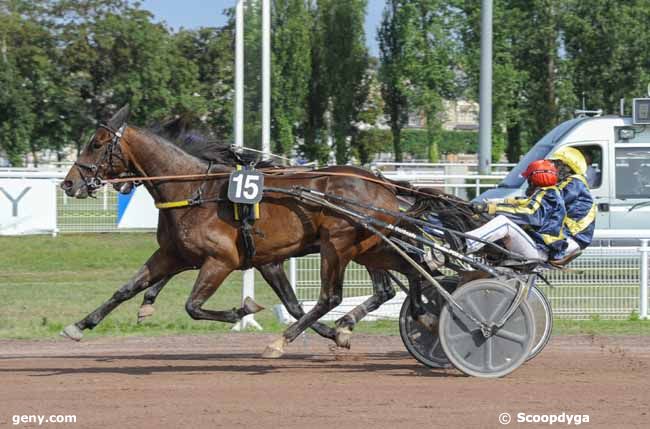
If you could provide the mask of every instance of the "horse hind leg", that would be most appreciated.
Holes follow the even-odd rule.
[[[305,314],[285,273],[281,263],[272,263],[258,267],[259,272],[274,291],[291,316],[298,320]],[[336,336],[336,331],[332,328],[320,322],[316,322],[310,326],[316,333],[323,337],[334,341]]]
[[[339,347],[350,348],[352,332],[356,324],[369,313],[375,310],[394,297],[396,293],[394,287],[392,286],[390,277],[385,271],[379,270],[368,269],[373,285],[373,295],[353,309],[340,319],[336,321],[336,342]]]
[[[143,300],[138,312],[137,321],[138,324],[142,323],[145,319],[152,316],[155,311],[154,304],[158,296],[162,290],[164,288],[171,278],[171,275],[162,279],[146,290]]]
[[[225,279],[234,269],[214,258],[209,258],[201,268],[193,289],[186,303],[186,310],[190,317],[195,320],[210,320],[231,323],[235,323],[242,319],[244,316],[258,312],[265,308],[258,305],[250,298],[245,299],[242,307],[224,311],[219,311],[204,309],[203,305],[216,291]]]

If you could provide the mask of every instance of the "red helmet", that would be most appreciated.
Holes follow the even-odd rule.
[[[548,160],[538,160],[531,162],[526,170],[522,175],[523,177],[528,179],[531,184],[537,187],[544,187],[556,185],[558,181],[558,170],[552,162]]]

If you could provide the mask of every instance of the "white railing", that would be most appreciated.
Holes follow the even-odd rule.
[[[549,277],[557,287],[553,288],[542,286],[552,300],[557,317],[585,318],[594,316],[624,318],[635,312],[646,318],[648,314],[648,259],[650,255],[650,230],[608,230],[596,232],[596,238],[606,240],[626,239],[639,241],[640,246],[628,247],[591,247],[571,265],[571,270],[550,272]],[[57,225],[60,232],[115,232],[123,230],[117,228],[117,207],[118,193],[111,187],[103,187],[95,199],[90,198],[81,200],[69,198],[57,187]],[[290,264],[290,275],[299,297],[303,301],[316,300],[320,289],[319,257],[311,256],[296,260]],[[346,286],[344,290],[346,297],[370,295],[372,290],[369,278],[364,268],[353,264],[346,272]],[[459,175],[439,176],[433,175],[434,180],[441,180],[445,188],[465,189],[469,186],[485,187],[493,185],[481,182],[476,184],[444,182],[457,179],[479,181],[485,178],[492,179],[496,175]],[[17,178],[61,181],[64,176],[63,172],[21,171],[0,171],[0,178]],[[400,302],[392,302],[393,306],[399,311]]]
[[[22,169],[11,168],[7,169],[0,169],[0,179],[53,180],[57,185],[56,189],[57,213],[57,228],[59,233],[115,232],[130,231],[117,228],[118,194],[111,186],[104,186],[96,193],[96,198],[76,199],[67,196],[58,185],[67,174],[62,171],[45,171],[28,168]]]
[[[650,255],[649,240],[641,239],[641,246],[625,247],[590,247],[564,271],[550,271],[545,274],[552,285],[552,288],[538,281],[538,285],[551,300],[556,317],[572,319],[607,318],[628,318],[635,314],[642,318],[648,318],[648,259]],[[319,256],[307,256],[296,260],[290,267],[295,267],[295,272],[291,275],[298,299],[309,307],[319,296],[320,287]],[[353,263],[346,269],[344,292],[345,301],[335,310],[334,318],[340,317],[372,293],[372,287],[370,279],[365,268]],[[395,299],[385,305],[381,312],[381,318],[398,318],[402,299]]]
[[[378,162],[371,164],[373,168],[379,170],[382,175],[392,180],[407,181],[411,183],[416,187],[428,187],[437,188],[445,192],[461,198],[468,198],[478,195],[484,191],[495,187],[501,182],[515,164],[493,164],[491,174],[477,174],[477,163],[394,163]],[[467,194],[469,190],[473,190],[474,195]]]
[[[399,169],[405,169],[418,168],[418,169],[454,167],[466,167],[476,169],[478,169],[478,162],[451,162],[439,163],[417,162],[375,162],[371,165],[382,170]],[[494,170],[509,170],[516,166],[516,163],[493,163],[490,167]]]
[[[57,225],[59,233],[108,232],[119,232],[125,230],[117,228],[117,210],[118,194],[111,186],[106,186],[99,190],[97,197],[80,200],[68,197],[57,185]],[[476,196],[487,189],[495,187],[504,177],[506,173],[497,173],[490,175],[462,174],[444,174],[444,172],[424,172],[398,170],[382,172],[385,176],[395,180],[406,180],[418,187],[434,187],[462,198],[469,197],[468,190],[473,190]],[[0,173],[0,178],[52,180],[58,184],[67,174],[61,171],[36,171],[32,169],[2,169]],[[426,164],[428,165],[452,167],[457,164]]]

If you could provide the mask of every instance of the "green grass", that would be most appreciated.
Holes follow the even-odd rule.
[[[55,338],[63,327],[80,319],[103,302],[130,277],[157,247],[153,234],[104,234],[64,235],[54,238],[48,236],[0,237],[0,338],[19,338],[26,339]],[[206,321],[194,321],[185,313],[184,304],[197,273],[189,272],[178,276],[170,282],[162,292],[156,304],[156,314],[140,326],[135,323],[141,295],[125,303],[108,316],[95,330],[87,332],[87,336],[152,335],[225,332],[230,330],[231,325]],[[557,320],[555,332],[561,334],[637,334],[650,335],[650,321],[600,321],[596,320],[580,321]],[[256,274],[256,301],[268,308],[255,317],[267,332],[279,332],[283,329],[269,308],[279,302],[269,287]],[[208,302],[208,308],[222,310],[238,306],[241,298],[241,273],[232,274]],[[392,321],[360,323],[356,332],[397,335],[398,331],[397,322]]]
[[[576,335],[580,334],[589,335],[650,335],[650,320],[578,320],[556,319],[554,322],[554,329],[553,331],[555,335]]]

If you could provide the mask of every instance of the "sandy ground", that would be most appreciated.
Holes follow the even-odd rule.
[[[65,341],[0,341],[0,427],[40,427],[33,423],[13,425],[13,415],[76,415],[77,424],[45,424],[41,427],[119,428],[190,428],[213,427],[298,428],[480,428],[503,427],[497,419],[502,412],[511,413],[512,421],[507,427],[549,427],[548,424],[517,423],[517,413],[589,415],[589,422],[580,426],[605,428],[650,427],[650,338],[644,337],[555,337],[541,355],[504,379],[489,380],[466,377],[455,370],[428,370],[406,354],[398,336],[355,336],[352,351],[332,351],[325,340],[311,336],[300,338],[289,347],[287,357],[277,360],[263,360],[258,355],[274,337],[262,334],[227,334],[210,336],[104,338],[78,343]],[[552,427],[566,427],[566,423],[555,423]]]

